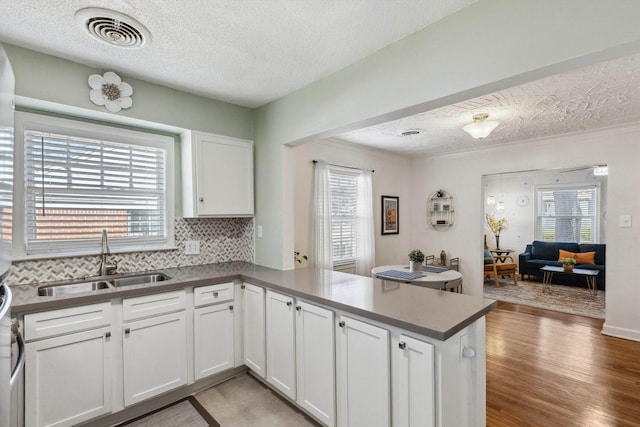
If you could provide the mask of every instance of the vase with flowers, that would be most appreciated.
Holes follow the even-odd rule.
[[[576,259],[574,258],[565,258],[561,260],[561,261],[563,265],[563,269],[566,271],[573,271],[574,267],[576,263]]]
[[[490,214],[486,214],[486,221],[489,227],[494,235],[496,242],[496,249],[500,249],[499,242],[500,235],[501,231],[507,228],[507,218],[496,219],[494,215]]]

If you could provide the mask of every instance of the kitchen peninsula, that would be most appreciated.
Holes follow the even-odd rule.
[[[485,314],[495,307],[495,301],[481,298],[315,268],[280,271],[242,261],[159,270],[171,278],[167,281],[51,297],[38,296],[36,285],[12,285],[14,301],[13,309],[25,329],[28,350],[24,387],[29,398],[29,383],[38,384],[33,365],[44,361],[33,356],[29,367],[29,345],[35,355],[45,341],[68,337],[67,330],[47,337],[31,325],[41,324],[50,313],[59,313],[49,319],[72,316],[88,306],[101,320],[92,326],[100,330],[97,336],[115,360],[105,359],[110,376],[105,376],[99,395],[107,388],[112,399],[90,407],[101,409],[88,417],[82,410],[74,423],[91,419],[110,422],[124,419],[237,374],[248,367],[252,373],[321,423],[328,425],[409,425],[409,420],[420,420],[422,425],[485,425]],[[127,351],[136,336],[140,322],[150,322],[154,317],[164,317],[184,339],[154,357],[173,355],[185,363],[172,363],[168,366],[180,366],[183,371],[175,373],[176,381],[161,393],[128,393]],[[26,398],[25,418],[39,425],[40,415],[49,411],[48,417],[73,417],[38,394],[35,404]],[[215,363],[222,368],[209,369],[206,360],[208,348],[214,355],[221,352],[210,348],[212,343],[227,347],[227,363]],[[215,313],[225,316],[228,334],[221,337],[216,323],[200,325]],[[48,324],[55,330],[54,319]]]

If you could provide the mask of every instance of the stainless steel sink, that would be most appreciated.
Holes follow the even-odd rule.
[[[103,276],[90,281],[71,283],[65,283],[42,286],[38,288],[38,296],[57,296],[84,292],[88,292],[134,285],[153,283],[172,279],[163,273],[146,273],[141,274],[111,278],[107,276]]]
[[[123,277],[112,279],[110,281],[115,288],[126,286],[158,282],[168,280],[171,278],[163,273],[151,273],[149,274],[145,274]]]
[[[43,286],[38,289],[38,296],[56,296],[76,293],[93,291],[101,289],[113,288],[113,286],[110,282],[104,281],[92,281],[88,282],[85,282],[66,284]]]

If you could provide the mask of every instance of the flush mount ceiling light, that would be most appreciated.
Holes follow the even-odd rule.
[[[139,48],[151,43],[151,34],[143,25],[134,19],[121,13],[106,9],[100,8],[86,8],[78,11],[75,16],[77,24],[89,35],[113,46],[128,48]]]
[[[421,134],[425,131],[422,129],[415,128],[413,129],[408,129],[400,133],[402,134],[399,135],[404,136],[412,136]]]
[[[500,123],[496,121],[485,120],[490,116],[486,113],[480,113],[473,116],[474,122],[464,126],[463,130],[470,134],[473,138],[480,139],[486,138]]]

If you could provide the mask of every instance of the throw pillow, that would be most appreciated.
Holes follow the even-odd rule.
[[[494,263],[494,259],[493,256],[490,251],[485,249],[484,251],[484,255],[485,261],[484,259],[484,264],[492,264]]]
[[[576,253],[559,249],[559,256],[558,261],[562,262],[563,259],[568,258],[575,258],[577,263]]]
[[[567,251],[560,249],[559,252],[559,257],[558,261],[562,261],[565,258],[574,258],[577,264],[595,264],[595,252],[591,252],[575,253]]]
[[[595,264],[595,251],[593,252],[589,252],[577,253],[576,256],[576,260],[577,264]]]

